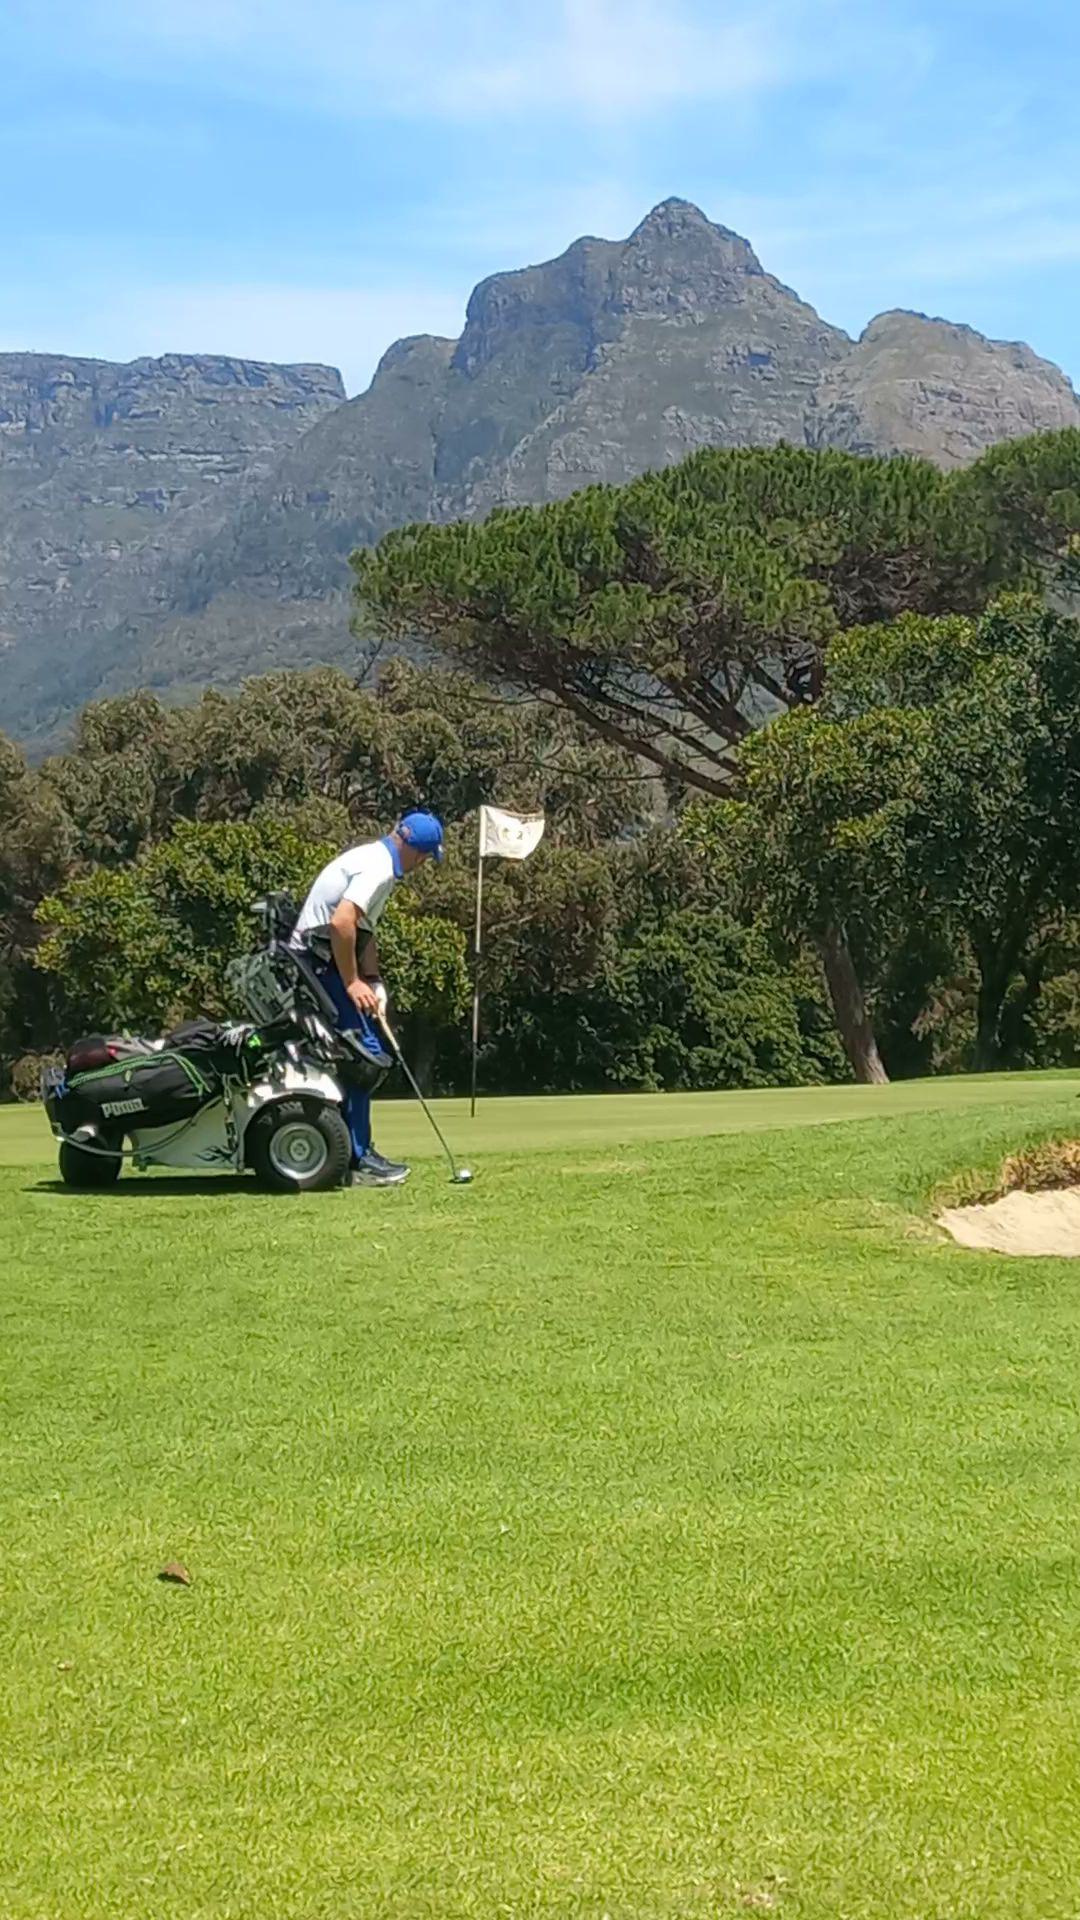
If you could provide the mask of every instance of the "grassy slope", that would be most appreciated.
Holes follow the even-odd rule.
[[[585,1915],[696,1920],[758,1906],[809,1920],[1043,1920],[1071,1910],[1080,1873],[1076,1484],[1080,1460],[1080,1276],[1070,1262],[1011,1263],[940,1244],[917,1217],[934,1182],[1049,1131],[1077,1131],[1076,1082],[976,1082],[923,1090],[720,1097],[716,1102],[498,1103],[478,1124],[481,1142],[522,1149],[486,1160],[471,1191],[451,1189],[430,1161],[404,1192],[276,1202],[235,1183],[133,1182],[104,1199],[54,1192],[38,1116],[0,1114],[4,1240],[0,1521],[2,1904],[5,1920],[100,1920],[181,1910],[189,1920]],[[758,1132],[649,1143],[646,1132],[738,1125],[740,1111]],[[779,1118],[870,1113],[878,1121],[777,1131]],[[153,1573],[173,1555],[193,1568],[191,1590],[160,1587]],[[413,1115],[388,1111],[381,1143],[405,1146]]]

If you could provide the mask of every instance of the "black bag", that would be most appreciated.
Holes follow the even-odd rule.
[[[183,1054],[202,1072],[216,1076],[219,1080],[226,1077],[246,1082],[260,1069],[265,1050],[261,1037],[249,1026],[223,1026],[203,1017],[181,1024],[164,1037],[164,1046],[171,1051]]]
[[[182,1124],[221,1093],[221,1074],[206,1060],[198,1062],[184,1052],[167,1049],[117,1058],[108,1065],[70,1075],[58,1104],[58,1115],[63,1131],[70,1134],[81,1125],[93,1124],[106,1133],[123,1134],[134,1130]]]

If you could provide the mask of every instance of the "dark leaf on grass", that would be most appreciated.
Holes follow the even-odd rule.
[[[159,1581],[187,1586],[191,1584],[191,1576],[187,1569],[179,1561],[171,1561],[162,1568],[158,1576]]]

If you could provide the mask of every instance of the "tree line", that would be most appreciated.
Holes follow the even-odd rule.
[[[549,832],[530,862],[488,865],[482,1082],[491,1091],[741,1086],[1073,1061],[1080,1039],[1078,627],[1070,612],[1080,533],[1080,434],[1065,432],[1000,447],[964,473],[944,476],[924,463],[787,449],[708,452],[623,488],[594,487],[552,506],[497,511],[485,524],[406,528],[355,559],[358,631],[367,656],[390,655],[370,685],[332,668],[272,674],[175,710],[143,691],[87,707],[68,750],[35,767],[0,738],[0,1072],[7,1091],[32,1089],[41,1057],[84,1028],[118,1025],[151,1032],[190,1012],[230,1013],[224,968],[251,940],[250,899],[271,885],[301,892],[324,859],[420,802],[449,822],[447,864],[391,903],[383,946],[399,1016],[428,1085],[464,1086],[477,806],[543,807]],[[392,657],[420,641],[436,665]]]
[[[79,1032],[106,1027],[151,1033],[194,1011],[236,1016],[225,981],[229,960],[255,940],[250,902],[270,887],[302,894],[318,868],[344,845],[385,831],[405,808],[421,801],[447,821],[448,861],[395,895],[379,933],[385,968],[411,1054],[429,1086],[464,1087],[478,807],[485,802],[545,812],[549,831],[528,863],[490,862],[486,886],[482,1085],[490,1090],[779,1084],[828,1077],[843,1069],[812,969],[780,961],[754,923],[739,921],[713,893],[700,855],[673,830],[668,802],[649,772],[553,706],[492,691],[460,672],[391,661],[371,688],[330,667],[252,679],[235,695],[210,692],[191,708],[169,709],[145,691],[90,705],[79,718],[70,750],[33,768],[9,742],[0,751],[0,1047],[7,1091],[32,1094],[43,1058]]]
[[[995,752],[961,742],[962,712],[973,728],[999,673],[1012,725],[1026,737],[1022,680],[1048,719],[1076,630],[1052,621],[1077,584],[1080,529],[1080,432],[1069,430],[999,446],[965,471],[946,475],[917,458],[872,459],[807,449],[709,450],[622,488],[593,487],[551,506],[496,511],[486,523],[406,527],[353,559],[361,617],[376,645],[417,635],[462,666],[496,683],[551,699],[608,744],[654,767],[675,803],[689,791],[744,810],[719,818],[742,837],[758,876],[754,898],[767,921],[813,943],[853,1074],[867,1081],[886,1077],[868,973],[939,930],[958,969],[972,959],[978,972],[977,1064],[1001,1052],[1003,1007],[1021,963],[1043,948],[1043,922],[1060,928],[1072,907],[1071,881],[1050,849],[1031,850],[1029,883],[1011,888],[999,916],[963,911],[960,862],[944,858],[948,828],[938,821],[938,863],[919,839],[926,812],[888,784],[876,758],[883,751],[900,787],[914,779],[915,735],[927,740],[921,791],[935,813],[948,757],[958,784]],[[1065,691],[1044,750],[1055,757],[1055,818],[1070,801]],[[890,821],[897,829],[880,858],[911,857],[923,878],[889,887],[865,846]],[[989,872],[989,842],[1004,822],[985,813],[963,829]],[[880,652],[895,672],[858,675],[857,657],[872,658],[877,629],[896,633]],[[1005,750],[1034,780],[1040,753],[1011,732]],[[934,661],[920,682],[903,663],[922,648]],[[989,616],[1019,595],[1011,630]],[[1025,789],[1023,800],[1033,831],[1041,803]],[[846,756],[846,773],[822,764],[831,751]],[[907,757],[890,738],[906,728]],[[849,663],[847,703],[837,667]]]

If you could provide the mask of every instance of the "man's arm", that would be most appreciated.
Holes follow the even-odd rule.
[[[380,958],[375,934],[368,933],[365,941],[363,929],[358,938],[359,954],[359,969],[361,976],[371,987],[374,993],[380,1018],[385,1018],[388,1006],[388,997],[386,988],[382,980]]]
[[[358,965],[357,942],[360,929],[360,913],[355,904],[344,898],[335,910],[330,922],[329,934],[333,959],[350,999],[358,1011],[370,1015],[378,1010],[378,997],[372,986],[361,976]],[[369,935],[364,947],[365,961],[374,944]]]
[[[357,936],[358,968],[361,977],[369,981],[375,981],[381,977],[380,959],[375,935],[361,928]]]

